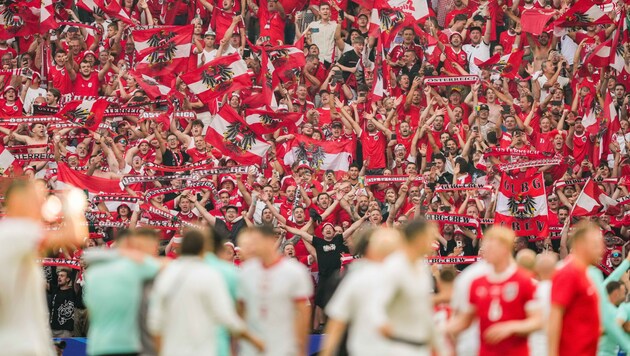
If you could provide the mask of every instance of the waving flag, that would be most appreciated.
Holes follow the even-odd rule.
[[[42,0],[41,4],[40,13],[40,32],[47,32],[52,29],[57,29],[59,26],[55,17],[55,11],[53,3],[53,0]]]
[[[0,13],[0,39],[11,39],[17,37],[29,36],[40,32],[40,9],[41,3],[37,2],[19,1],[4,1],[4,7]]]
[[[260,164],[267,151],[270,147],[269,143],[260,138],[254,131],[249,128],[247,124],[229,105],[224,105],[214,117],[207,130],[205,140],[223,153],[241,164]]]
[[[58,162],[58,175],[57,177],[58,185],[57,189],[62,189],[69,186],[75,187],[89,192],[90,198],[102,193],[113,194],[121,194],[122,192],[120,185],[120,180],[100,178],[99,177],[89,176],[86,174],[72,169],[65,162]]]
[[[251,86],[251,73],[248,69],[244,60],[242,60],[239,54],[235,53],[228,56],[218,58],[209,62],[196,70],[183,75],[179,78],[186,83],[191,91],[199,97],[202,101],[206,102],[230,92]]]
[[[495,215],[495,224],[505,226],[511,228],[519,236],[535,236],[538,238],[546,238],[548,234],[548,214],[547,199],[544,182],[544,178],[542,173],[536,173],[532,176],[528,176],[520,178],[514,178],[507,173],[503,173],[502,179],[498,192],[497,203]]]
[[[144,74],[134,73],[128,73],[133,77],[137,83],[147,95],[150,99],[154,100],[157,98],[166,96],[170,93],[172,89],[167,86],[162,84],[153,78]]]
[[[625,51],[624,44],[628,42],[628,20],[627,13],[623,12],[620,17],[613,38],[612,45],[612,50],[610,56],[610,66],[616,70],[617,72],[621,72],[624,66],[625,62],[623,56]]]
[[[426,0],[387,0],[383,1],[374,1],[374,7],[385,10],[388,9],[400,11],[410,16],[415,20],[419,20],[429,15],[429,9]]]
[[[375,57],[372,88],[370,94],[371,100],[379,100],[383,98],[388,94],[389,72],[389,67],[386,61],[383,60],[385,55],[384,53],[382,41],[378,41]]]
[[[94,99],[92,100],[76,100],[66,103],[57,115],[61,118],[83,127],[91,131],[96,131],[103,120],[103,115],[110,103],[104,99]]]
[[[615,207],[617,203],[615,200],[605,195],[593,179],[589,178],[579,195],[571,212],[570,216],[587,216],[596,215],[601,212],[607,210],[611,207]]]
[[[610,39],[596,46],[591,53],[587,55],[586,59],[584,61],[584,67],[587,64],[591,64],[595,67],[599,68],[606,67],[610,64],[610,60],[611,56],[614,56],[615,52],[612,47],[612,40]]]
[[[136,70],[151,76],[173,75],[175,73],[187,72],[192,43],[193,24],[185,26],[163,26],[155,28],[135,30],[132,33],[136,50],[138,52]]]
[[[507,78],[514,78],[518,75],[518,71],[521,65],[524,54],[524,50],[520,50],[502,56],[498,53],[494,55],[486,61],[480,61],[475,58],[475,63],[479,68],[488,69]]]
[[[373,8],[370,20],[370,36],[379,32],[385,48],[390,48],[390,45],[396,35],[404,26],[413,24],[411,18],[406,16],[404,12],[398,10],[386,9],[378,10]]]
[[[301,70],[306,64],[304,51],[292,46],[278,46],[280,47],[265,48],[269,60],[275,69],[274,74],[278,81],[274,80],[274,87],[279,83],[292,81],[296,77],[300,75]]]
[[[13,163],[16,162],[15,158],[11,152],[2,145],[0,143],[0,175],[4,175],[5,171],[6,171],[15,164]]]
[[[544,9],[535,8],[531,9],[525,9],[521,16],[522,31],[525,32],[530,33],[536,36],[541,34],[544,30],[547,24],[555,14],[555,10],[550,10]]]
[[[126,12],[125,12],[117,0],[80,0],[77,2],[77,6],[87,11],[94,13],[94,14],[107,19],[118,19],[125,23],[129,24],[133,24],[133,22]]]
[[[304,161],[308,161],[310,166],[316,170],[332,170],[336,172],[347,172],[350,164],[353,160],[353,154],[355,147],[354,141],[335,142],[317,141],[303,135],[297,135],[290,143],[290,147],[287,151],[283,159],[286,165],[290,165],[295,162]]]
[[[565,13],[552,23],[557,27],[574,27],[591,26],[601,24],[612,24],[613,22],[608,15],[604,12],[600,6],[596,4],[591,0],[580,0],[575,4]]]
[[[259,109],[249,109],[244,112],[246,112],[245,122],[249,125],[250,129],[258,135],[270,134],[283,127],[288,127],[290,131],[295,131],[296,127],[300,125],[303,117],[302,113],[294,113],[276,112],[271,110]]]

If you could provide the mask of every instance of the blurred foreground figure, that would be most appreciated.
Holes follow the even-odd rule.
[[[433,251],[433,244],[437,235],[437,230],[434,225],[424,220],[416,220],[409,223],[404,229],[404,241],[402,249],[392,254],[384,261],[382,269],[383,277],[381,286],[374,292],[373,305],[369,308],[374,324],[385,338],[385,355],[395,355],[400,356],[411,355],[418,356],[431,355],[433,350],[442,355],[445,351],[445,346],[436,344],[441,340],[433,323],[432,278],[429,266],[424,257]]]
[[[48,319],[45,292],[45,281],[41,264],[36,260],[45,250],[72,245],[78,245],[81,235],[87,236],[87,232],[78,227],[85,221],[79,216],[66,216],[64,229],[51,233],[44,232],[40,207],[44,205],[47,190],[38,188],[33,182],[18,180],[12,182],[5,194],[6,215],[0,222],[0,257],[3,262],[3,272],[0,276],[0,337],[1,353],[5,355],[26,356],[50,355],[54,353]]]

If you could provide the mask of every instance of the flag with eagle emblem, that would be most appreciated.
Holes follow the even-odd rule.
[[[119,3],[115,0],[80,0],[77,2],[77,6],[87,11],[106,19],[116,19],[120,20],[125,23],[129,24],[133,24],[133,22],[126,12],[123,9]]]
[[[281,83],[293,81],[295,78],[300,76],[301,70],[306,64],[304,51],[292,46],[280,46],[276,47],[263,47],[267,53],[268,59],[274,67],[272,87],[274,87]]]
[[[309,162],[309,166],[316,170],[332,170],[338,173],[347,172],[353,159],[353,153],[355,149],[355,142],[348,140],[342,142],[314,140],[306,136],[297,134],[293,140],[289,143],[289,147],[283,158],[285,164],[289,166],[295,162],[305,161]]]
[[[610,57],[614,55],[614,51],[612,45],[612,38],[596,46],[592,52],[588,54],[584,61],[584,66],[590,64],[597,68],[601,68],[609,66]]]
[[[104,99],[93,99],[91,100],[76,100],[66,103],[63,107],[57,114],[57,116],[63,119],[85,128],[91,131],[96,131],[103,120],[103,115],[110,103]]]
[[[214,117],[207,130],[205,140],[225,155],[244,165],[260,164],[267,151],[271,147],[269,143],[262,139],[252,130],[238,113],[228,105],[224,105]]]
[[[187,71],[191,51],[192,41],[193,25],[187,25],[185,26],[163,26],[147,29],[134,30],[132,33],[136,50],[138,54],[137,58],[136,71],[144,73],[150,76],[157,76],[170,75]]]
[[[380,38],[383,42],[385,48],[390,48],[390,44],[394,39],[399,30],[406,26],[412,26],[413,22],[412,18],[407,16],[401,11],[389,9],[384,9],[378,10],[375,8],[371,11],[369,30],[369,35],[373,37],[378,37],[380,33]]]
[[[612,24],[613,22],[607,14],[602,10],[601,6],[596,4],[591,0],[581,0],[569,8],[570,9],[551,24],[556,27],[573,27],[592,26],[600,24]]]
[[[13,1],[9,0],[4,2],[4,7],[0,12],[0,39],[11,39],[17,37],[29,36],[40,32],[40,12],[41,2],[29,1]]]
[[[624,57],[624,46],[628,41],[628,23],[629,19],[626,11],[622,12],[618,21],[612,43],[612,50],[610,56],[609,62],[611,67],[615,69],[617,72],[621,72],[624,67],[625,62]]]
[[[475,57],[475,64],[482,69],[487,69],[506,78],[514,78],[518,75],[518,71],[521,65],[524,54],[523,49],[518,51],[512,52],[505,55],[497,53],[487,60],[485,61],[480,61]]]
[[[148,76],[144,74],[130,72],[129,74],[134,78],[136,82],[142,89],[147,95],[150,99],[154,100],[160,97],[165,97],[171,92],[171,88],[159,82],[152,77]]]
[[[245,62],[238,53],[227,56],[218,58],[209,62],[195,70],[181,76],[180,79],[186,83],[191,91],[199,97],[203,102],[209,102],[213,99],[221,96],[229,91],[231,92],[251,86],[251,72],[249,71]]]
[[[303,114],[299,113],[276,112],[271,110],[259,109],[247,109],[245,112],[245,120],[251,129],[253,131],[258,135],[270,134],[281,128],[285,127],[289,128],[289,132],[295,132],[296,128],[302,123]]]
[[[546,238],[548,234],[548,212],[547,199],[544,182],[544,178],[542,173],[535,173],[531,175],[526,174],[520,177],[514,177],[507,172],[504,172],[499,186],[495,216],[495,224],[505,226],[515,231],[517,236],[526,236],[530,237],[534,236],[538,239]]]

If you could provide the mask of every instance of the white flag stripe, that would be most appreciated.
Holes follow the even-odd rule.
[[[8,169],[16,159],[14,157],[9,150],[5,149],[4,148],[0,154],[0,167],[4,170]]]
[[[249,75],[247,66],[246,62],[242,60],[239,60],[232,63],[228,66],[234,74],[233,79],[239,76],[244,75]],[[209,87],[203,83],[203,79],[199,79],[201,80],[188,84],[189,89],[195,94],[203,93],[209,90]]]
[[[325,153],[322,164],[319,168],[321,170],[346,171],[349,169],[349,166],[352,161],[352,154],[347,152],[341,152],[336,154]],[[284,157],[285,164],[290,165],[296,162],[296,156],[300,150],[296,147],[293,147]]]
[[[210,126],[219,134],[222,135],[228,130],[228,126],[231,124],[223,119],[219,114],[216,114]],[[269,144],[265,143],[258,139],[255,139],[254,143],[248,151],[249,152],[261,157],[265,155],[270,146]]]

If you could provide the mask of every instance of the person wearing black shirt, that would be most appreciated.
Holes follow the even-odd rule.
[[[171,133],[167,137],[166,142],[164,142],[160,135],[156,135],[160,144],[160,148],[162,155],[163,164],[167,166],[174,166],[172,167],[184,166],[190,159],[189,155],[183,150],[179,146],[179,141],[176,135]]]
[[[352,40],[352,44],[353,50],[343,53],[339,60],[338,59],[337,65],[343,72],[343,77],[346,81],[350,75],[354,73],[362,55],[365,44],[365,40],[361,35]]]
[[[53,337],[69,338],[73,336],[72,334],[74,327],[74,314],[77,301],[77,294],[73,286],[71,276],[69,271],[65,269],[59,269],[57,272],[57,287],[52,294],[50,300],[50,320],[50,324],[52,331]]]
[[[347,238],[351,236],[356,229],[366,221],[370,214],[366,214],[354,223],[342,234],[335,234],[334,224],[326,222],[321,227],[322,237],[316,237],[306,232],[310,227],[313,222],[313,218],[303,229],[296,229],[285,225],[279,224],[279,226],[287,230],[288,232],[301,237],[310,253],[316,256],[319,270],[317,288],[315,295],[315,305],[323,309],[330,298],[326,293],[328,281],[338,273],[341,267],[341,257],[343,253],[349,253],[346,243]]]

